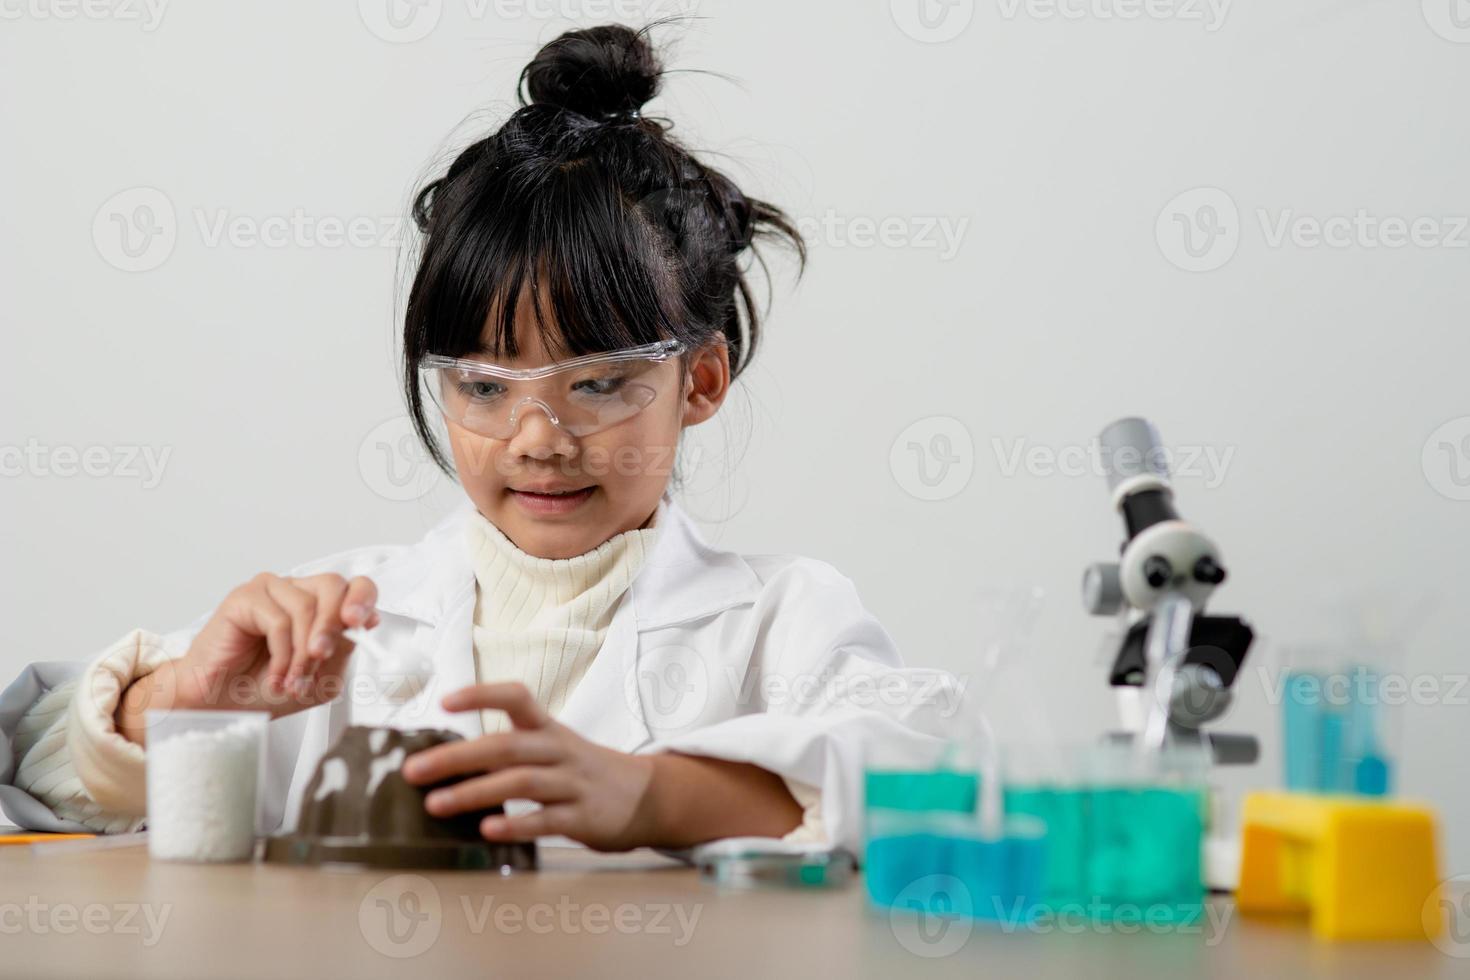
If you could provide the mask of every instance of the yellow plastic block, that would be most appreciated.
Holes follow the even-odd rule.
[[[1313,932],[1322,939],[1339,940],[1433,938],[1444,925],[1439,915],[1423,912],[1438,886],[1435,816],[1432,810],[1424,806],[1357,797],[1265,792],[1248,795],[1244,803],[1241,870],[1235,905],[1245,914],[1308,914]]]

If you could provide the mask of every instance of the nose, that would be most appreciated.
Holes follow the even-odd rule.
[[[545,459],[558,455],[570,458],[576,456],[578,449],[576,440],[556,423],[554,410],[538,399],[529,398],[516,406],[513,415],[514,432],[507,443],[507,448],[512,454],[536,459]]]

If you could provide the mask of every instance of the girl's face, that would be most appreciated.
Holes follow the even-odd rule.
[[[619,533],[645,526],[651,519],[670,478],[681,430],[713,417],[728,391],[730,376],[728,352],[721,342],[653,366],[660,395],[637,415],[601,431],[577,438],[554,425],[543,411],[530,405],[518,414],[519,426],[509,439],[492,439],[445,420],[459,480],[478,510],[523,551],[533,556],[556,559],[574,557],[592,550]],[[516,318],[517,360],[495,362],[517,369],[538,367],[554,362],[539,335],[530,303],[519,303]],[[559,498],[535,492],[551,490],[586,491]],[[487,322],[485,337],[493,337],[493,326]]]

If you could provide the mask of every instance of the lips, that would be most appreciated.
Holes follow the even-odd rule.
[[[512,492],[550,496],[562,496],[592,489],[590,486],[559,485],[555,486],[519,487],[511,487]]]
[[[569,515],[586,503],[596,492],[596,486],[579,488],[563,486],[547,490],[539,490],[508,488],[508,492],[513,500],[525,511],[533,515],[542,516]]]

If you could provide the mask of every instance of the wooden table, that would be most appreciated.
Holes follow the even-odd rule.
[[[1209,919],[1187,933],[1155,934],[1140,926],[1129,934],[1075,920],[1029,930],[1005,930],[968,921],[890,915],[869,909],[860,881],[838,891],[721,891],[688,869],[650,852],[605,857],[578,850],[543,848],[543,870],[511,877],[482,873],[407,874],[299,869],[259,864],[203,866],[150,862],[145,847],[47,855],[0,847],[0,977],[352,977],[407,976],[420,978],[580,976],[802,978],[1013,977],[1376,977],[1470,977],[1470,960],[1456,958],[1426,942],[1335,946],[1315,942],[1302,927],[1239,918],[1228,900],[1212,900]],[[1457,952],[1470,954],[1470,934]]]

